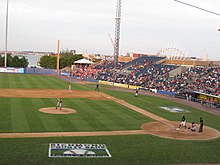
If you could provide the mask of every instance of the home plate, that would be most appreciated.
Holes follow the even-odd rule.
[[[176,128],[176,130],[181,130],[178,128]]]

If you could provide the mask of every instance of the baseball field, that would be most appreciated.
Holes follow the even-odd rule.
[[[0,73],[0,86],[1,90],[0,95],[0,164],[5,165],[35,165],[77,164],[84,165],[89,165],[93,164],[98,165],[108,164],[113,165],[117,164],[124,165],[161,164],[194,164],[198,163],[203,164],[220,163],[220,117],[216,115],[185,105],[170,100],[139,94],[136,98],[133,92],[124,92],[119,89],[113,90],[111,86],[100,85],[100,92],[94,91],[95,84],[71,83],[54,76],[48,76],[21,74],[8,74]],[[105,144],[113,157],[108,158],[48,158],[48,147],[50,143],[98,144]],[[176,129],[179,125],[182,113],[173,113],[160,108],[162,107],[175,107],[186,110],[184,113],[187,119],[188,125],[193,121],[199,126],[199,117],[202,116],[204,120],[204,133],[192,132],[185,128]],[[62,98],[62,111],[55,109],[58,98]],[[67,90],[69,84],[72,84],[72,91]],[[68,109],[73,113],[68,113]]]

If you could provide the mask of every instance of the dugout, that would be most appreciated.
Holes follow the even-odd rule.
[[[213,95],[209,94],[207,94],[200,92],[195,91],[187,93],[190,97],[191,94],[191,101],[198,102],[199,102],[204,105],[217,108],[220,108],[220,97],[218,96]]]

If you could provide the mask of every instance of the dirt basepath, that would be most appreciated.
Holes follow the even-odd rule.
[[[204,132],[200,133],[196,132],[192,132],[187,129],[183,129],[177,130],[176,128],[179,124],[179,122],[173,122],[151,113],[145,110],[128,103],[122,100],[113,97],[101,92],[89,91],[74,91],[70,92],[66,90],[56,90],[34,89],[1,89],[0,97],[8,97],[31,98],[85,98],[95,100],[112,100],[129,108],[137,112],[156,120],[155,122],[150,122],[142,125],[141,130],[123,131],[110,131],[88,132],[53,132],[31,133],[1,133],[0,138],[17,138],[40,137],[53,137],[76,136],[104,136],[123,135],[146,134],[150,134],[162,137],[183,140],[207,140],[216,138],[220,137],[220,132],[216,130],[209,127],[204,127]],[[48,110],[50,111],[54,111],[54,108]]]
[[[5,89],[1,89],[0,96],[1,97],[21,98],[84,98],[94,100],[106,100],[109,98],[104,97],[97,93],[92,91],[86,91],[74,90],[70,91],[66,90],[48,89],[11,89],[3,88]]]

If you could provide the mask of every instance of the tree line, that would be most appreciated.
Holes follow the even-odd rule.
[[[71,51],[67,50],[63,50],[60,52],[60,56],[59,65],[60,69],[67,67],[70,67],[76,61],[83,58],[82,55],[83,54],[75,54]],[[28,67],[28,60],[26,57],[22,56],[14,56],[10,53],[8,53],[7,56],[7,67],[17,67],[24,68]],[[56,69],[57,67],[57,56],[51,56],[45,55],[41,57],[39,63],[41,67],[48,69]],[[5,57],[0,55],[0,67],[4,67],[5,61]]]
[[[82,54],[75,54],[72,52],[68,50],[62,50],[60,53],[59,65],[59,69],[61,69],[67,67],[71,67],[71,65],[73,65],[75,61],[76,61],[83,58]],[[39,63],[41,67],[49,69],[56,69],[57,67],[57,56],[49,56],[45,55],[40,58],[40,62]]]
[[[7,55],[7,67],[14,67],[25,68],[27,67],[29,63],[28,64],[28,59],[23,56],[12,56],[11,52],[10,54],[9,52]],[[5,57],[0,55],[0,66],[3,67],[4,67],[5,63]]]

